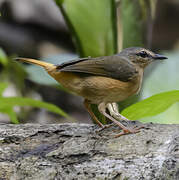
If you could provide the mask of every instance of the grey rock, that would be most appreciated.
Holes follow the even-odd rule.
[[[49,124],[45,125],[35,124],[13,125],[4,125],[0,125],[0,179],[21,180],[19,179],[32,180],[40,179],[53,180],[85,180],[89,179],[102,180],[106,180],[110,179],[117,180],[123,180],[127,179],[132,180],[150,180],[154,179],[159,180],[175,180],[179,179],[179,125],[145,124],[145,128],[136,134],[131,134],[115,138],[114,135],[120,131],[117,127],[112,127],[99,132],[97,126],[86,124]]]

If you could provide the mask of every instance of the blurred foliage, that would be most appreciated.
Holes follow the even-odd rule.
[[[5,68],[8,64],[8,59],[4,51],[0,48],[0,64],[2,64]]]
[[[10,117],[11,121],[11,122],[16,124],[19,123],[18,118],[17,120],[17,115],[13,108],[15,107],[13,106],[29,106],[33,107],[44,108],[50,111],[58,114],[67,118],[70,118],[66,113],[56,106],[52,104],[39,101],[40,100],[34,100],[29,98],[15,97],[3,97],[2,94],[7,87],[9,85],[6,83],[0,83],[0,113],[2,113],[6,114]]]
[[[0,47],[0,64],[4,67],[1,70],[0,74],[2,83],[4,81],[8,82],[6,81],[13,81],[16,85],[17,87],[22,88],[23,88],[24,84],[24,80],[27,74],[20,64],[16,63],[17,62],[12,61],[11,57],[8,57],[4,51]]]
[[[146,13],[143,13],[142,15],[142,10],[146,9],[145,8],[145,4],[143,4],[143,8],[141,8],[141,5],[139,0],[132,0],[134,1],[128,0],[124,0],[126,1],[121,1],[120,9],[121,13],[122,27],[119,28],[123,28],[122,29],[123,35],[122,33],[123,43],[123,48],[131,47],[133,46],[137,46],[142,47],[144,43],[143,37],[143,33],[145,26],[143,26],[144,21],[146,18]]]
[[[119,7],[121,23],[121,28],[123,33],[121,39],[123,39],[123,46],[121,47],[125,48],[135,46],[143,47],[144,46],[150,49],[152,36],[153,23],[155,18],[155,14],[156,10],[157,0],[132,0],[134,1],[128,0],[123,0],[125,1],[120,1],[120,9]]]
[[[71,119],[66,113],[56,106],[52,104],[39,101],[28,98],[16,97],[3,97],[3,93],[8,86],[8,80],[9,82],[12,78],[15,79],[15,84],[19,83],[19,84],[22,88],[23,81],[25,77],[26,74],[22,67],[17,63],[11,60],[10,60],[2,49],[0,49],[0,64],[2,64],[4,68],[3,69],[0,73],[1,77],[0,90],[0,113],[2,113],[7,114],[10,118],[12,123],[19,123],[16,112],[14,110],[14,106],[29,106],[33,107],[44,108],[52,112],[56,113],[69,119]]]
[[[116,30],[116,13],[115,0],[86,0],[56,0],[57,5],[59,6],[63,14],[68,25],[76,45],[78,51],[80,56],[83,57],[91,56],[94,57],[99,56],[110,55],[116,53],[117,48],[117,44],[116,39],[117,39]]]

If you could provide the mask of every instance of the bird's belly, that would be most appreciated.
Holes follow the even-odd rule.
[[[74,73],[63,72],[59,72],[56,74],[51,74],[52,76],[66,88],[70,90],[72,92],[89,100],[91,103],[98,104],[102,102],[107,102],[105,103],[113,102],[117,102],[122,101],[126,99],[130,96],[134,94],[138,91],[140,87],[140,83],[138,81],[134,82],[122,82],[122,81],[106,77],[100,76],[90,76],[82,77]]]
[[[134,94],[140,89],[141,83],[137,82],[139,81],[131,82],[123,82],[115,79],[99,76],[91,76],[84,81],[82,87],[83,87],[83,91],[81,93],[82,96],[91,101],[91,103],[98,104],[102,102],[107,102],[105,103],[113,102],[117,102],[122,101],[126,99],[130,96]]]
[[[48,73],[53,77],[55,77],[53,78],[61,84],[61,85],[69,90],[74,93],[81,96],[82,89],[83,89],[82,85],[83,79],[79,76],[74,73],[66,72],[58,72],[60,71],[56,72]]]

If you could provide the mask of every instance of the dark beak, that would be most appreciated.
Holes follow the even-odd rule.
[[[156,60],[161,60],[168,59],[168,58],[164,56],[159,54],[156,54],[152,57]]]

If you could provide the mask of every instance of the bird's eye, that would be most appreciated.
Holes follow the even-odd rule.
[[[144,51],[140,51],[142,52],[137,53],[137,55],[143,58],[148,57],[148,54]]]

